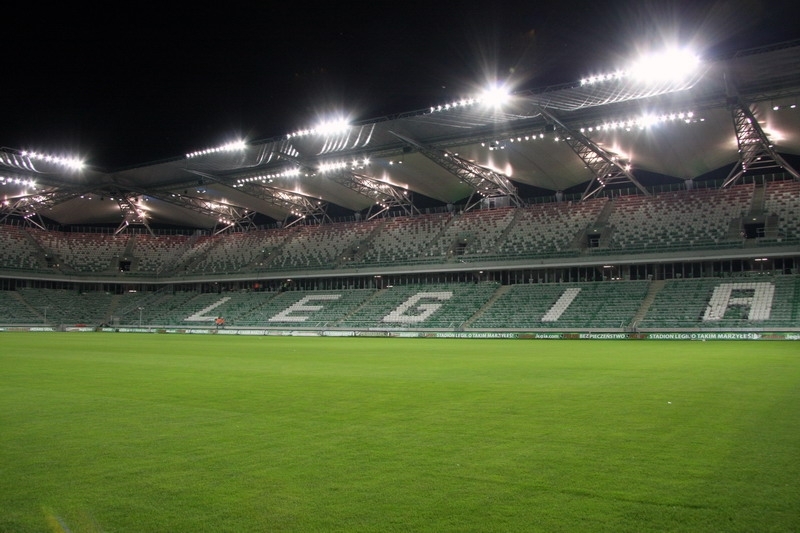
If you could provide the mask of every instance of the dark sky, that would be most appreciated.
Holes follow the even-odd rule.
[[[705,2],[674,1],[590,2],[495,1],[429,2],[374,0],[370,2],[329,2],[317,7],[305,2],[218,3],[212,7],[163,10],[166,4],[110,3],[103,10],[19,5],[6,10],[1,38],[4,49],[0,146],[82,156],[92,165],[108,170],[175,157],[237,138],[264,140],[310,126],[330,112],[346,112],[354,122],[415,110],[476,93],[490,79],[511,80],[515,91],[574,81],[598,68],[613,67],[638,50],[667,43],[693,44],[706,56],[800,37],[796,7],[790,2],[748,0]]]

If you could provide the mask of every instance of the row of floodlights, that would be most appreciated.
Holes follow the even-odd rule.
[[[644,56],[631,64],[628,68],[585,78],[580,81],[581,85],[591,85],[629,78],[641,83],[649,83],[673,80],[680,80],[685,79],[690,75],[695,72],[700,64],[700,58],[691,51],[684,49],[671,49],[658,53]]]
[[[646,55],[635,61],[628,68],[609,73],[587,77],[580,81],[581,85],[586,85],[617,80],[624,78],[632,78],[639,82],[649,83],[670,80],[680,80],[686,78],[697,70],[701,62],[700,57],[688,49],[669,49],[663,52]],[[510,89],[502,84],[496,84],[474,97],[464,98],[448,103],[429,107],[429,113],[440,112],[481,104],[486,106],[497,107],[507,102],[511,95]],[[347,130],[350,126],[344,118],[323,122],[314,127],[287,134],[287,139],[312,135],[327,135],[341,133]]]
[[[506,102],[510,97],[510,93],[507,88],[501,85],[495,85],[475,97],[461,99],[450,103],[433,107],[430,107],[430,112],[442,111],[479,104],[495,107],[499,106]],[[286,135],[287,139],[312,135],[328,135],[346,132],[350,125],[345,119],[334,119],[336,120],[326,121],[321,123],[315,127],[298,131]]]
[[[498,105],[508,99],[509,93],[501,88],[497,88],[485,92],[484,94],[478,97],[463,99],[446,104],[433,107],[430,107],[430,112],[442,111],[484,103],[488,103],[492,105]],[[297,131],[286,135],[287,139],[297,138],[314,135],[329,135],[342,133],[347,131],[350,125],[346,120],[340,119],[323,122],[317,126]]]
[[[621,79],[625,77],[632,77],[645,81],[672,79],[685,77],[696,69],[700,62],[699,57],[686,50],[672,50],[646,57],[634,63],[627,69],[581,79],[581,85],[593,84]],[[438,112],[480,104],[495,107],[501,105],[510,98],[511,93],[505,86],[495,85],[476,97],[463,99],[430,108],[430,112]],[[351,126],[346,119],[338,118],[330,121],[325,121],[314,127],[287,134],[287,139],[312,135],[330,135],[345,132]],[[246,142],[241,139],[218,146],[185,154],[187,158],[242,150],[246,148]],[[42,154],[35,152],[22,152],[25,156],[67,166],[73,169],[81,169],[84,164],[81,159]]]
[[[705,118],[695,119],[695,114],[691,111],[657,115],[646,115],[639,118],[626,121],[618,121],[599,124],[595,126],[581,127],[579,131],[582,133],[590,133],[620,129],[625,129],[629,131],[635,128],[643,129],[661,123],[673,121],[681,121],[687,123],[691,123],[697,121],[703,122]],[[507,140],[511,143],[536,140],[545,138],[545,134],[541,132],[522,136],[512,137]],[[489,150],[505,149],[505,146],[502,141],[497,140],[488,143]],[[482,141],[481,146],[486,147],[487,143]],[[561,140],[557,135],[554,140],[558,141]]]
[[[262,183],[271,183],[274,179],[289,178],[293,178],[302,174],[302,169],[298,167],[275,173],[261,174],[238,179],[235,186],[240,186],[249,183],[261,182]],[[338,161],[334,162],[322,163],[317,167],[317,171],[323,174],[343,170],[353,170],[362,169],[369,165],[369,158],[348,162],[344,162]]]
[[[237,141],[230,142],[220,146],[203,150],[192,152],[186,155],[187,158],[191,158],[206,155],[225,152],[240,151],[246,148],[246,142],[242,140],[235,140]]]
[[[312,135],[329,135],[341,133],[346,131],[351,125],[344,119],[333,119],[335,120],[325,121],[312,128],[300,130],[293,133],[287,134],[287,139]]]
[[[82,160],[72,157],[64,157],[28,151],[22,151],[21,155],[32,160],[37,160],[68,167],[69,168],[75,170],[79,170],[83,167],[84,163]]]
[[[618,80],[625,78],[633,78],[637,81],[650,83],[659,81],[684,79],[696,70],[700,62],[699,57],[686,50],[671,50],[662,53],[646,56],[635,62],[627,69],[588,77],[580,80],[580,85],[589,85]],[[430,107],[429,111],[433,113],[462,108],[479,104],[492,107],[502,106],[512,96],[507,88],[501,85],[495,85],[477,97],[460,99],[449,103]]]
[[[476,97],[457,100],[447,104],[430,107],[429,111],[432,113],[437,112],[441,112],[480,104],[489,107],[500,107],[510,99],[511,94],[505,86],[499,85],[495,85],[485,91]]]
[[[302,171],[299,167],[280,172],[267,174],[262,174],[238,179],[235,186],[240,186],[248,183],[259,182],[271,182],[275,179],[298,177]]]
[[[579,130],[583,133],[598,131],[604,131],[618,129],[623,129],[630,130],[635,128],[644,129],[657,124],[666,122],[681,121],[688,123],[694,122],[695,113],[692,110],[687,112],[681,112],[658,115],[645,115],[635,119],[623,121],[608,122],[589,127],[583,127]],[[701,117],[700,121],[705,121]]]
[[[22,179],[17,177],[13,178],[10,177],[0,176],[0,185],[21,185],[28,188],[35,188],[35,182],[30,179]]]
[[[319,173],[326,173],[349,169],[354,170],[362,169],[369,165],[369,158],[365,158],[361,160],[356,160],[349,162],[343,162],[341,161],[337,162],[321,163],[318,168]]]

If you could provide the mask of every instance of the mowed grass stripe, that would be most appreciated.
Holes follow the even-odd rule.
[[[5,334],[0,359],[0,531],[44,531],[54,519],[76,531],[309,531],[790,531],[798,529],[800,431],[794,421],[800,405],[800,363],[796,344],[790,342],[564,341],[304,338],[123,334]]]

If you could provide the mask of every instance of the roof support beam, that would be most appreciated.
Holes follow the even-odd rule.
[[[344,170],[330,175],[331,180],[352,190],[374,201],[367,214],[367,220],[371,220],[387,210],[394,208],[399,208],[407,215],[419,214],[419,210],[414,206],[409,193],[403,189],[370,177],[350,171]]]
[[[284,227],[288,227],[306,219],[311,219],[320,224],[331,221],[327,211],[327,203],[314,198],[253,182],[239,185],[237,189],[242,191],[272,205],[276,206],[289,213],[284,220]]]
[[[620,183],[630,183],[637,187],[643,194],[650,196],[649,192],[639,182],[631,172],[629,162],[612,153],[605,150],[579,132],[569,128],[554,116],[545,110],[540,108],[541,113],[553,126],[561,138],[584,163],[593,175],[582,196],[581,201],[596,195],[608,186]]]
[[[82,190],[68,189],[66,190],[56,190],[44,193],[27,195],[9,199],[0,204],[0,223],[4,222],[9,216],[19,216],[27,223],[43,229],[47,229],[41,216],[41,211],[51,208],[59,204],[73,199],[87,193],[87,190]]]
[[[114,195],[123,216],[123,220],[120,225],[115,231],[115,235],[120,233],[132,225],[143,225],[151,235],[155,235],[153,231],[150,227],[146,217],[146,212],[137,206],[138,195],[120,192]]]
[[[252,213],[247,209],[237,206],[216,202],[200,197],[164,192],[141,193],[157,199],[215,219],[214,234],[219,234],[231,228],[236,227],[246,230],[254,227]]]
[[[328,203],[318,199],[270,186],[263,181],[244,182],[233,186],[235,189],[266,203],[277,207],[281,210],[288,213],[283,221],[284,227],[289,227],[303,220],[312,220],[319,224],[332,221],[327,213]],[[225,181],[206,173],[190,170],[192,173],[226,186],[230,186]],[[283,158],[294,162],[300,166],[307,167],[290,155],[282,154]]]
[[[403,210],[406,215],[418,214],[419,210],[414,206],[407,191],[370,177],[348,170],[344,169],[330,173],[325,172],[328,179],[376,202],[368,211],[366,220],[371,220],[387,210],[397,207]],[[319,173],[319,168],[294,156],[281,153],[281,158],[290,161],[312,174]]]
[[[0,166],[26,171],[37,172],[32,160],[27,156],[20,154],[5,148],[0,151]]]
[[[480,204],[483,198],[494,198],[501,197],[508,198],[515,206],[520,206],[522,202],[518,195],[516,188],[508,178],[503,175],[459,157],[447,151],[426,146],[409,138],[394,132],[390,132],[396,137],[417,150],[423,155],[454,175],[461,181],[472,188],[473,192],[468,201],[465,212]],[[478,196],[474,203],[472,199]]]
[[[800,173],[787,163],[781,155],[775,150],[774,146],[760,125],[751,107],[738,96],[729,97],[729,100],[734,128],[737,139],[739,159],[723,183],[723,188],[735,183],[749,172],[771,169],[781,169],[792,175],[796,181],[800,179]]]

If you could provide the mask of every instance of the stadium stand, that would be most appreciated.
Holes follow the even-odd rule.
[[[435,255],[438,250],[439,257],[451,259],[461,256],[479,256],[492,254],[514,216],[515,210],[508,208],[498,208],[483,211],[479,210],[456,214],[432,243],[431,247]]]
[[[31,237],[29,232],[20,226],[7,224],[0,224],[0,268],[14,270],[35,270],[40,268],[44,262],[44,254],[41,249]]]
[[[101,291],[26,288],[0,292],[0,324],[119,325],[211,327],[216,316],[224,316],[227,327],[264,328],[434,329],[482,331],[491,330],[615,330],[620,331],[797,329],[800,319],[800,274],[776,275],[663,280],[560,283],[533,283],[506,285],[493,282],[411,284],[377,289],[253,291],[247,290],[215,292],[159,290],[112,294]]]
[[[193,245],[190,236],[180,235],[164,235],[138,234],[133,237],[133,246],[131,251],[132,261],[132,270],[136,272],[160,274],[172,272],[179,262],[182,255]]]
[[[470,326],[476,329],[529,329],[552,328],[582,329],[627,328],[641,305],[647,292],[648,282],[644,281],[625,282],[625,281],[612,282],[561,283],[512,285],[499,297],[493,301]]]
[[[518,211],[504,238],[499,241],[498,254],[504,257],[528,257],[573,254],[579,247],[575,242],[587,228],[597,221],[608,199],[604,198],[597,198],[576,204],[571,202],[530,205]]]
[[[296,232],[284,244],[277,252],[275,257],[268,266],[272,269],[285,270],[308,269],[331,269],[342,263],[351,261],[363,243],[368,240],[379,221],[366,221],[364,222],[347,222],[325,225],[310,225],[300,226]]]
[[[20,324],[46,324],[48,319],[47,311],[51,306],[49,303],[39,309],[33,308],[30,303],[25,300],[20,291],[0,291],[0,309],[2,313],[0,317],[0,322],[13,325]]]
[[[795,243],[800,241],[800,181],[785,180],[768,182],[765,187],[764,212],[773,219],[774,228],[767,227],[763,242],[779,242],[786,241]]]
[[[259,327],[335,327],[337,323],[356,309],[375,292],[371,289],[354,289],[352,290],[326,291],[287,291],[275,294],[261,305],[251,310],[242,317],[236,320],[237,324]]]
[[[47,256],[52,257],[60,269],[78,273],[108,272],[115,270],[118,266],[117,260],[122,257],[128,242],[129,236],[125,234],[115,235],[108,235],[100,233],[70,233],[52,232],[35,229],[30,229],[30,234]]]
[[[389,219],[381,228],[377,236],[369,242],[370,246],[359,255],[356,262],[373,266],[391,264],[409,264],[413,262],[431,262],[442,261],[446,256],[446,251],[434,245],[434,241],[443,231],[452,218],[451,214],[443,213],[414,216],[402,216]]]
[[[459,284],[412,284],[401,286],[393,286],[378,292],[351,315],[338,323],[340,327],[371,329],[386,329],[416,327],[428,328],[459,329],[474,315],[499,287],[497,283],[463,283]]]
[[[717,278],[666,280],[663,287],[658,293],[645,317],[638,325],[641,330],[667,330],[679,328],[734,329],[792,328],[797,327],[800,315],[797,297],[800,292],[800,277],[793,275],[730,278],[724,279]]]
[[[152,277],[219,276],[235,274],[306,271],[330,271],[335,269],[486,261],[505,262],[526,259],[663,252],[794,245],[800,240],[800,182],[786,180],[768,182],[763,191],[763,205],[756,206],[753,183],[722,189],[710,188],[665,192],[649,196],[637,194],[593,198],[582,202],[545,202],[514,208],[481,209],[463,213],[449,212],[372,219],[368,221],[313,224],[212,235],[196,233],[192,235],[117,234],[48,231],[11,225],[1,225],[0,238],[5,244],[0,255],[0,269],[113,275],[121,271],[127,276]],[[756,238],[744,243],[750,218],[756,216],[761,222]]]
[[[635,332],[639,330],[799,330],[798,313],[800,262],[800,174],[796,103],[799,40],[762,46],[711,60],[695,58],[691,74],[654,84],[629,76],[599,75],[551,87],[516,92],[510,100],[491,110],[480,97],[362,122],[315,127],[260,141],[244,140],[159,161],[111,171],[78,162],[82,159],[1,147],[0,258],[0,328],[10,325],[93,325],[208,328],[224,315],[227,328],[320,328],[384,330],[538,330]]]
[[[112,308],[112,294],[97,291],[87,292],[81,292],[73,290],[57,289],[26,288],[19,292],[20,298],[17,302],[18,306],[41,313],[41,322],[51,324],[64,324],[68,325],[83,324],[98,325],[106,321],[109,312]]]
[[[614,250],[655,250],[742,246],[742,219],[748,212],[752,203],[753,191],[752,184],[734,186],[728,189],[704,189],[664,193],[649,197],[634,195],[619,196],[613,200],[613,209],[609,217],[610,237],[608,247]]]

